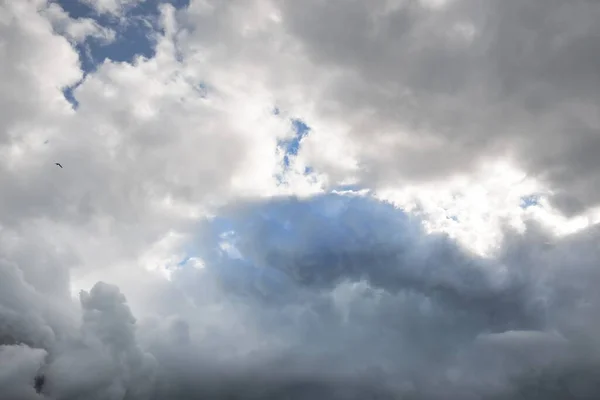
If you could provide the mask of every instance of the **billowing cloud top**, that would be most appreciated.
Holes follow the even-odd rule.
[[[76,0],[0,0],[0,399],[104,400],[213,399],[592,399],[600,392],[600,264],[598,130],[600,4],[591,1],[519,0],[231,0]]]

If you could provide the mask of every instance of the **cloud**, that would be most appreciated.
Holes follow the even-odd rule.
[[[81,292],[82,318],[80,337],[63,348],[56,354],[51,354],[52,358],[43,371],[45,382],[44,392],[58,398],[130,399],[145,399],[150,397],[154,381],[155,362],[154,357],[140,349],[137,343],[135,333],[135,320],[125,302],[125,298],[116,287],[99,281],[89,292]]]
[[[556,1],[402,1],[344,2],[268,0],[219,2],[195,0],[186,7],[160,6],[153,53],[130,49],[129,63],[107,59],[90,67],[82,45],[90,36],[118,41],[102,18],[126,19],[135,2],[96,2],[97,15],[75,19],[56,3],[0,1],[0,375],[0,391],[14,398],[148,400],[162,398],[392,398],[439,399],[546,398],[590,398],[598,390],[598,355],[597,224],[559,236],[545,224],[560,212],[573,215],[596,204],[594,147],[595,113],[594,46],[596,6],[586,1],[567,9]],[[311,128],[304,137],[293,129],[299,119]],[[534,195],[537,202],[523,210],[521,199]],[[498,159],[508,167],[488,167]]]
[[[179,44],[185,57],[196,60],[200,51],[204,62],[224,68],[214,72],[216,78],[232,71],[252,70],[254,79],[266,82],[284,108],[301,110],[313,129],[304,149],[311,165],[336,179],[355,178],[368,187],[435,179],[458,173],[467,173],[494,159],[505,158],[551,187],[553,203],[570,216],[585,211],[600,199],[595,189],[598,166],[593,156],[599,123],[593,111],[596,103],[595,48],[597,4],[582,1],[572,8],[553,1],[451,0],[434,6],[424,1],[333,2],[317,0],[305,2],[266,1],[234,2],[228,7],[210,1],[192,3],[188,11],[179,13],[185,29]],[[222,46],[212,46],[217,37]]]
[[[588,231],[578,238],[557,240],[552,248],[545,246],[550,234],[532,225],[525,235],[508,232],[505,250],[492,260],[472,255],[442,235],[428,235],[402,211],[364,197],[327,196],[307,201],[283,200],[241,207],[222,214],[229,222],[214,221],[199,241],[203,269],[183,268],[173,273],[172,281],[190,300],[189,308],[178,303],[177,311],[188,323],[176,322],[185,339],[181,347],[154,340],[157,358],[174,381],[161,387],[165,394],[172,390],[193,398],[225,396],[227,386],[261,397],[302,386],[325,397],[342,398],[378,393],[384,396],[411,394],[419,398],[490,398],[501,395],[510,398],[522,386],[536,385],[527,379],[529,371],[538,371],[542,376],[565,373],[565,388],[576,384],[567,372],[580,365],[597,363],[597,357],[587,352],[596,345],[594,339],[584,332],[597,332],[590,313],[598,307],[592,287],[576,286],[576,282],[593,282],[594,268],[583,260],[570,257],[569,275],[561,273],[560,254],[570,254],[594,235]],[[230,258],[218,245],[224,238],[239,251],[241,258]],[[178,337],[168,324],[162,337]],[[582,378],[593,385],[595,376]],[[590,301],[586,309],[579,304]],[[576,254],[590,254],[580,249]]]
[[[18,5],[11,2],[1,2],[3,16],[0,25],[2,36],[2,61],[0,68],[3,78],[1,83],[2,93],[0,100],[2,107],[0,130],[0,141],[3,157],[2,167],[4,176],[11,165],[21,152],[22,146],[40,139],[56,121],[61,119],[68,111],[68,105],[58,89],[76,82],[82,76],[78,66],[78,58],[64,38],[52,34],[50,23],[36,12],[36,2],[28,2]],[[25,20],[31,25],[24,25]]]
[[[198,231],[195,257],[202,260],[201,266],[193,268],[190,261],[172,272],[170,281],[158,280],[154,287],[143,280],[145,290],[131,292],[143,318],[137,322],[118,287],[102,283],[81,294],[81,322],[47,342],[33,340],[30,345],[47,349],[48,355],[42,369],[45,395],[72,398],[120,399],[129,397],[143,399],[179,396],[185,399],[212,397],[275,398],[286,394],[300,399],[318,397],[348,399],[378,395],[388,399],[401,394],[425,399],[514,397],[515,391],[548,390],[552,375],[562,380],[562,390],[580,390],[579,399],[594,391],[596,375],[572,372],[598,363],[595,316],[600,303],[594,293],[597,230],[591,229],[566,238],[556,238],[534,223],[522,234],[507,231],[503,248],[494,259],[473,255],[443,234],[427,234],[417,220],[402,211],[367,196],[327,195],[306,200],[284,199],[254,202],[221,210],[219,219],[207,220]],[[223,250],[225,241],[238,253]],[[562,267],[568,259],[569,271]]]
[[[0,180],[6,193],[0,201],[0,217],[7,232],[25,242],[32,241],[43,230],[56,250],[69,248],[72,264],[84,266],[83,270],[92,270],[101,265],[134,259],[165,234],[165,227],[183,231],[190,220],[215,203],[223,202],[231,193],[274,191],[276,183],[272,177],[279,168],[275,143],[290,130],[287,122],[271,114],[272,104],[267,97],[259,101],[255,95],[214,90],[207,99],[197,88],[202,78],[178,64],[172,40],[165,36],[157,45],[157,55],[151,59],[138,59],[135,65],[108,61],[83,80],[77,53],[67,40],[54,31],[35,3],[13,4],[2,4],[5,14],[14,19],[4,19],[3,72],[2,107]],[[81,105],[76,111],[64,97],[61,89],[74,86],[72,94]],[[103,260],[92,266],[77,259],[91,251]],[[250,128],[254,123],[263,127],[259,133]],[[58,161],[66,168],[59,170],[53,166]],[[237,112],[240,107],[247,110],[245,116]],[[80,244],[70,246],[76,236]]]
[[[55,3],[50,3],[44,12],[52,23],[56,31],[70,40],[76,43],[82,43],[89,37],[93,37],[105,44],[109,43],[115,39],[115,33],[112,29],[106,28],[100,25],[95,21],[89,18],[80,18],[75,20],[71,19],[63,9]]]
[[[38,369],[43,363],[46,352],[43,350],[30,348],[24,345],[0,345],[0,359],[2,367],[0,367],[0,387],[4,396],[11,399],[20,400],[38,399],[42,398],[37,395],[32,383]]]

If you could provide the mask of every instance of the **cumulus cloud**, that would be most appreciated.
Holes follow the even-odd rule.
[[[144,1],[93,1],[94,12],[80,18],[62,2],[0,0],[0,392],[11,399],[128,400],[227,398],[358,399],[371,398],[446,399],[591,398],[600,390],[598,341],[600,298],[596,291],[599,230],[592,219],[574,229],[558,222],[598,204],[596,146],[595,21],[600,8],[589,1],[566,6],[554,0],[344,1],[192,1],[183,7],[160,3],[158,16],[144,16]],[[104,52],[92,69],[81,61],[95,49],[81,45],[91,37],[113,45],[122,39],[105,21],[127,25],[128,11],[136,9],[136,18],[156,20],[152,55],[141,56],[132,44],[129,57]]]
[[[153,391],[155,360],[153,356],[142,351],[137,344],[135,330],[135,319],[125,303],[125,298],[116,287],[99,281],[89,292],[81,292],[82,320],[80,334],[72,342],[59,345],[59,350],[51,354],[51,359],[43,370],[44,384],[43,392],[54,398],[126,399],[147,399]]]
[[[234,62],[234,68],[252,68],[254,78],[269,81],[281,104],[298,109],[310,116],[314,130],[304,149],[312,164],[338,179],[351,177],[371,186],[439,178],[449,174],[467,172],[491,160],[506,157],[552,187],[554,203],[564,212],[573,215],[599,203],[596,180],[598,167],[593,156],[598,122],[593,110],[596,103],[595,46],[597,4],[582,1],[572,6],[544,1],[458,0],[439,2],[393,0],[334,2],[317,0],[307,2],[265,1],[235,2],[227,6],[210,1],[194,2],[180,18],[195,27],[181,37],[181,49],[192,58],[202,50],[202,59],[220,66]],[[222,46],[211,45],[217,37]]]

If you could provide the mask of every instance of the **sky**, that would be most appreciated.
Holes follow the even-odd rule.
[[[600,248],[600,160],[595,156],[600,146],[599,3],[588,1],[526,0],[21,0],[0,0],[0,393],[9,400],[314,399],[514,400],[593,399],[600,391]]]

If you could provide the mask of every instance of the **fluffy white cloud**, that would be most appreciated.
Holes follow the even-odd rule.
[[[419,399],[526,398],[587,398],[599,388],[597,261],[597,181],[595,45],[599,7],[589,2],[566,7],[558,1],[527,0],[376,1],[196,0],[183,10],[161,4],[155,55],[123,63],[107,60],[84,75],[76,48],[90,36],[108,43],[120,38],[100,22],[109,15],[123,19],[139,1],[103,1],[90,3],[102,17],[74,20],[57,3],[0,1],[0,391],[15,399],[83,399],[316,398],[349,399],[406,397]],[[311,129],[301,140],[290,119],[301,118]],[[355,184],[364,190],[326,193],[340,184]],[[68,87],[78,103],[74,107],[63,95]]]
[[[541,0],[523,2],[490,0],[473,2],[466,0],[441,2],[434,7],[423,2],[397,1],[302,2],[261,0],[253,2],[230,2],[227,6],[213,1],[194,2],[181,18],[194,27],[180,36],[183,53],[219,65],[216,74],[243,69],[252,75],[252,80],[269,81],[280,102],[302,112],[316,128],[309,141],[316,140],[322,148],[323,137],[334,137],[339,150],[312,149],[311,163],[333,174],[354,175],[368,185],[384,185],[440,177],[477,168],[490,159],[505,157],[533,176],[552,186],[553,200],[565,212],[576,213],[596,204],[599,200],[594,188],[598,165],[593,156],[598,122],[594,112],[595,96],[594,60],[597,6],[587,2],[571,7]],[[342,155],[352,158],[348,162],[334,160]]]
[[[76,43],[80,43],[89,37],[94,37],[105,43],[113,41],[116,35],[114,30],[101,26],[95,21],[89,18],[71,19],[61,7],[54,3],[50,3],[47,8],[43,9],[43,13],[51,21],[53,26],[56,31],[70,40]]]

